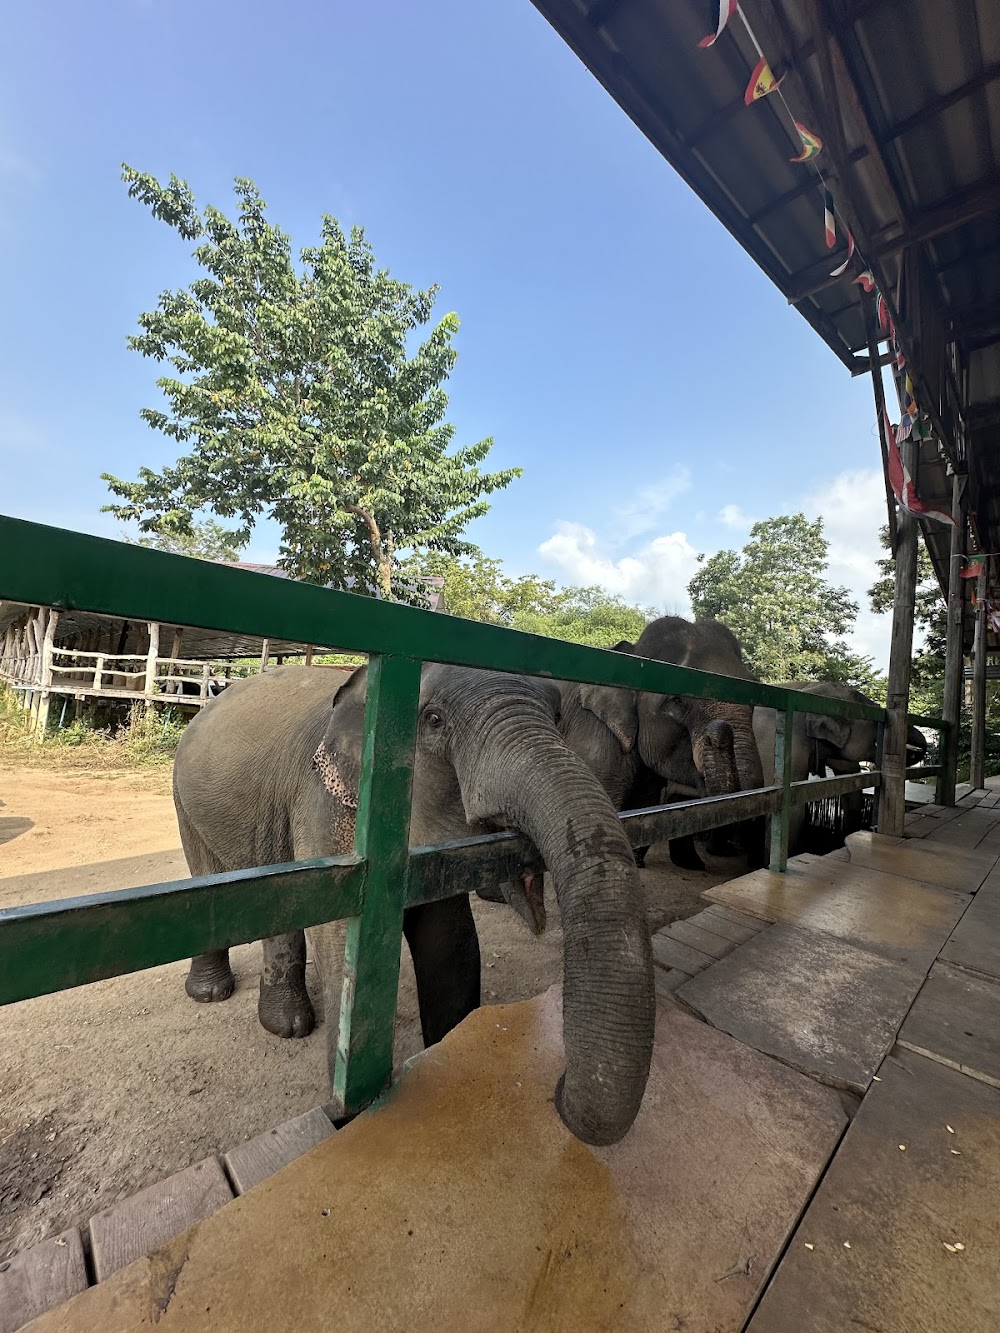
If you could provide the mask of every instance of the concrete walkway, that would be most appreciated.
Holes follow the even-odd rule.
[[[480,1010],[414,1065],[384,1103],[176,1237],[36,1321],[33,1333],[158,1329],[533,1330],[683,1329],[688,1333],[842,1333],[854,1329],[894,1333],[994,1333],[1000,1302],[1000,826],[1000,791],[972,792],[955,811],[923,806],[904,841],[854,834],[845,855],[799,861],[784,877],[760,871],[707,892],[713,905],[688,934],[709,964],[689,973],[679,969],[678,936],[659,948],[661,968],[681,983],[662,987],[654,1061],[644,1105],[632,1133],[615,1149],[591,1150],[567,1134],[550,1101],[562,1064],[559,991],[517,1005]],[[722,944],[725,925],[749,920],[760,926]]]

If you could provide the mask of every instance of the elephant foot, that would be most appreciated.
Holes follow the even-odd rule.
[[[646,847],[634,848],[633,853],[636,867],[640,869],[645,868],[647,854],[651,847],[647,846]]]
[[[284,982],[267,985],[261,980],[258,1007],[258,1015],[261,1025],[272,1034],[284,1038],[303,1038],[313,1031],[315,1024],[315,1014],[303,980],[298,984]]]
[[[690,870],[704,870],[705,866],[696,849],[693,837],[686,836],[681,838],[671,839],[669,843],[669,852],[672,863],[679,868]]]
[[[221,1002],[231,997],[235,988],[235,977],[229,965],[228,953],[220,955],[210,954],[193,959],[185,981],[185,990],[188,996],[199,1003]]]

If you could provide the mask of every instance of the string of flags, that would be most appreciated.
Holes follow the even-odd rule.
[[[954,525],[950,512],[923,505],[902,460],[899,445],[909,439],[917,441],[929,439],[931,434],[929,423],[918,407],[910,374],[886,301],[877,288],[875,277],[858,249],[850,229],[844,225],[845,254],[830,274],[831,278],[844,277],[856,256],[861,270],[850,280],[868,296],[874,296],[881,341],[890,347],[900,413],[899,425],[894,428],[886,413],[885,421],[889,479],[898,503],[904,509],[920,517]],[[697,45],[704,50],[716,44],[734,18],[738,16],[758,58],[745,89],[744,102],[748,107],[772,94],[776,94],[791,123],[792,141],[800,150],[788,160],[794,164],[811,163],[816,175],[823,202],[823,235],[826,249],[833,250],[838,242],[837,213],[834,197],[821,168],[815,160],[823,151],[823,142],[818,134],[796,117],[782,89],[788,70],[776,77],[738,0],[718,0],[718,16],[715,31],[704,36]]]

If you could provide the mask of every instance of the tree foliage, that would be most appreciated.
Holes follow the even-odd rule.
[[[400,550],[435,550],[457,555],[473,549],[462,536],[468,524],[490,508],[484,497],[507,486],[521,471],[480,472],[493,441],[453,448],[454,428],[444,420],[448,401],[443,385],[455,363],[456,315],[447,314],[430,328],[436,288],[417,290],[379,269],[361,228],[345,236],[334,217],[323,216],[320,244],[303,249],[296,263],[288,236],[270,222],[254,182],[237,178],[235,221],[210,205],[200,213],[188,184],[172,175],[166,185],[125,165],[129,193],[189,242],[202,274],[185,289],[163,292],[155,311],[143,313],[129,347],[173,369],[158,380],[166,407],[143,409],[143,420],[188,451],[158,472],[143,466],[135,482],[104,475],[117,502],[105,507],[123,520],[137,520],[143,532],[191,534],[194,516],[205,509],[235,522],[230,539],[244,545],[260,515],[276,518],[283,532],[279,563],[297,579],[420,597],[397,583]]]
[[[238,561],[241,541],[215,520],[208,519],[198,522],[192,522],[189,532],[156,532],[135,538],[128,534],[124,535],[123,540],[128,543],[161,550],[174,554],[211,560],[228,561]]]
[[[411,577],[424,574],[444,577],[445,597],[449,612],[462,617],[593,646],[611,646],[625,638],[633,640],[641,633],[651,612],[632,606],[599,587],[557,589],[555,583],[532,574],[511,578],[504,573],[501,561],[478,553],[460,558],[435,553],[424,559],[413,559],[404,567]]]
[[[800,679],[823,679],[871,687],[873,675],[870,660],[851,654],[843,637],[853,626],[858,608],[846,588],[832,585],[826,578],[828,547],[821,518],[810,522],[799,512],[754,523],[748,541],[741,551],[723,550],[710,557],[699,557],[701,567],[687,588],[696,616],[719,618],[731,628],[741,642],[746,663],[763,681],[778,682]]]

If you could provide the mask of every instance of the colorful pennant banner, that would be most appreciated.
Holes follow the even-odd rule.
[[[802,123],[794,121],[794,125],[802,144],[802,152],[798,155],[789,159],[793,163],[800,163],[808,161],[815,157],[823,148],[822,140]]]
[[[771,93],[777,91],[784,79],[784,74],[776,80],[766,58],[762,57],[753,70],[745,93],[744,100],[747,106]]]
[[[713,46],[724,30],[738,8],[738,0],[720,0],[718,24],[715,32],[706,36],[699,41],[699,47],[704,49]]]
[[[866,270],[853,279],[853,285],[860,285],[866,294],[870,294],[875,289],[875,281],[874,276],[870,270]]]
[[[830,277],[839,277],[845,272],[853,256],[855,249],[855,243],[852,233],[848,230],[847,236],[848,246],[846,256],[841,264],[831,272]]]
[[[903,463],[898,446],[898,435],[894,430],[886,412],[884,417],[888,452],[888,476],[894,494],[901,508],[918,517],[932,519],[954,527],[955,523],[950,513],[945,511],[928,507],[920,500],[908,470]]]

